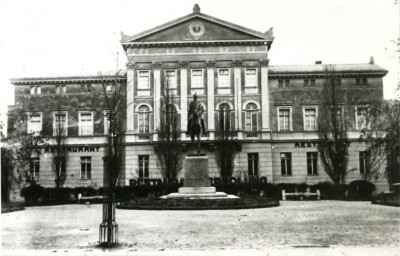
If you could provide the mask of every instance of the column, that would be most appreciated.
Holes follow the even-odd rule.
[[[188,88],[187,87],[187,67],[188,63],[186,62],[181,62],[183,63],[179,63],[180,71],[180,98],[181,118],[181,126],[180,128],[182,133],[181,135],[182,139],[186,139],[185,133],[187,129],[187,113],[188,109],[187,92]]]
[[[267,139],[267,131],[270,131],[270,121],[269,123],[270,115],[269,97],[268,76],[268,60],[262,60],[261,62],[260,60],[261,70],[261,95],[262,121],[262,125],[261,129],[262,133],[262,137],[263,139]]]
[[[208,125],[207,129],[209,132],[209,139],[212,140],[214,139],[215,123],[215,114],[214,104],[215,106],[214,100],[215,102],[214,93],[214,80],[215,82],[214,75],[214,70],[215,62],[211,61],[207,63],[207,113],[208,121],[207,119]]]
[[[133,133],[134,131],[134,116],[133,118],[134,110],[134,74],[135,70],[134,69],[134,65],[128,65],[127,68],[127,114],[126,118],[127,122],[127,133]]]
[[[154,107],[153,111],[154,115],[154,130],[153,141],[157,141],[157,132],[160,126],[160,117],[159,119],[160,111],[160,107],[161,87],[161,63],[153,63],[153,80],[154,78],[153,87],[153,97],[154,95],[153,102],[153,107]]]
[[[239,129],[238,135],[238,139],[242,139],[243,138],[242,127],[242,118],[241,111],[242,107],[241,100],[241,74],[242,62],[240,61],[235,61],[234,64],[234,98],[235,118],[235,127],[238,131]]]

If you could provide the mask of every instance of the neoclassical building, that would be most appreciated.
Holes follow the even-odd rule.
[[[162,177],[155,149],[158,142],[157,132],[160,128],[162,100],[166,93],[171,96],[171,106],[177,116],[183,145],[190,140],[186,135],[188,106],[196,93],[205,110],[204,117],[208,133],[202,139],[205,152],[209,157],[210,177],[218,177],[219,173],[212,148],[221,124],[228,125],[240,147],[235,163],[235,175],[265,176],[272,183],[307,183],[312,184],[329,179],[320,163],[318,152],[317,119],[321,102],[321,92],[326,80],[326,66],[320,62],[310,65],[270,65],[268,55],[274,39],[272,28],[265,33],[252,30],[202,13],[196,4],[192,13],[177,19],[132,36],[122,34],[121,43],[128,58],[126,73],[117,78],[126,85],[126,108],[123,114],[126,118],[125,169],[120,182],[128,186],[130,179]],[[92,100],[90,89],[100,85],[99,77],[50,77],[46,78],[24,78],[10,79],[15,88],[16,107],[27,109],[26,127],[30,131],[39,132],[51,138],[54,120],[60,117],[65,121],[68,153],[66,186],[101,185],[103,174],[102,160],[108,120],[88,107],[88,102]],[[359,140],[363,129],[368,127],[367,118],[368,103],[383,97],[383,85],[382,78],[388,72],[374,63],[372,58],[369,63],[329,65],[335,74],[337,86],[342,96],[338,106],[340,113],[350,124],[348,134],[351,142],[349,147],[348,166],[352,170],[347,177],[347,181],[361,178],[368,171],[366,145]],[[54,185],[51,147],[43,149],[44,154],[31,166],[38,169],[39,183],[49,187]],[[60,102],[64,103],[62,112],[55,110]],[[375,182],[384,190],[385,180]],[[178,176],[184,177],[182,170]]]

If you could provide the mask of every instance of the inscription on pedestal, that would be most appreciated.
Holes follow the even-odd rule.
[[[210,185],[208,170],[208,156],[186,156],[185,159],[185,174],[184,187],[209,187]]]

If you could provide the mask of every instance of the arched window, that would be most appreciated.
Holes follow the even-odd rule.
[[[219,105],[217,116],[217,120],[218,126],[217,126],[220,131],[231,131],[235,129],[234,120],[234,111],[235,110],[231,109],[230,105],[226,103],[223,103]]]
[[[153,129],[153,114],[149,106],[145,105],[141,105],[137,110],[137,111],[134,115],[134,119],[135,131],[138,133],[142,134],[146,134],[150,133]]]
[[[180,128],[180,115],[177,110],[176,106],[173,104],[168,104],[167,106],[162,109],[161,124],[161,128],[163,131],[167,131],[171,132],[178,131]]]
[[[252,103],[248,103],[245,107],[245,111],[243,111],[243,112],[244,130],[250,132],[254,132],[258,131],[259,123],[259,110],[256,104],[251,102]]]

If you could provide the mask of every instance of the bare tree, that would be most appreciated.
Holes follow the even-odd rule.
[[[324,86],[321,92],[321,98],[317,123],[317,133],[320,141],[318,148],[322,164],[327,174],[336,185],[343,183],[348,172],[347,168],[348,160],[348,150],[349,142],[347,134],[347,123],[343,116],[343,110],[339,107],[340,100],[343,96],[337,87],[340,82],[338,75],[333,64],[325,66],[325,81]]]
[[[386,177],[390,186],[394,183],[400,182],[400,100],[381,100],[375,102],[371,105],[369,118],[370,116],[371,130],[364,130],[363,140],[369,144],[368,150],[369,154],[369,172],[365,174],[366,179],[374,178],[376,179],[382,176]],[[386,164],[385,168],[382,173],[382,165]]]
[[[126,108],[126,82],[121,77],[121,71],[117,70],[112,76],[106,76],[99,72],[98,77],[100,81],[100,88],[95,87],[92,94],[93,98],[92,102],[102,101],[102,106],[97,105],[94,109],[99,114],[105,118],[106,122],[105,126],[106,130],[106,147],[104,159],[103,188],[104,186],[103,220],[100,226],[100,244],[106,247],[110,247],[114,246],[118,243],[117,238],[118,226],[115,221],[115,208],[116,204],[115,189],[117,185],[122,171],[124,155],[125,129],[123,122],[123,114]]]
[[[237,153],[238,142],[233,139],[235,134],[234,127],[233,110],[225,109],[221,109],[216,115],[216,132],[215,153],[216,161],[220,172],[220,176],[224,179],[232,176],[234,169],[234,160]]]
[[[59,105],[55,114],[55,120],[53,130],[53,135],[55,142],[55,146],[53,162],[53,169],[55,176],[55,180],[56,188],[62,187],[66,179],[66,166],[68,153],[65,147],[65,141],[67,133],[67,129],[66,124],[67,115],[62,110],[61,106]]]
[[[176,179],[180,170],[182,169],[182,163],[183,155],[182,146],[180,142],[181,133],[180,128],[180,116],[174,104],[172,94],[174,89],[170,88],[170,83],[167,76],[164,80],[165,80],[163,92],[163,97],[161,101],[161,106],[159,115],[160,117],[160,126],[157,133],[158,134],[157,155],[161,168],[162,177],[168,180]]]

